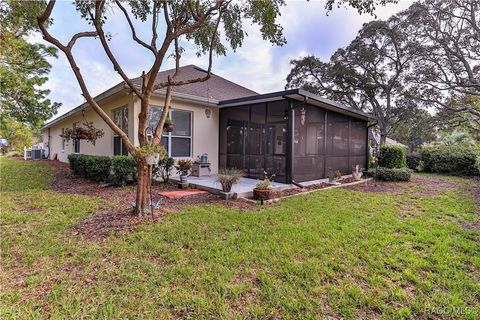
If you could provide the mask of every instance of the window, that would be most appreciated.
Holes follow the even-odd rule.
[[[113,119],[116,125],[124,132],[128,135],[128,106],[124,106],[113,110]],[[113,142],[114,144],[114,155],[128,155],[128,151],[123,142],[120,136],[114,134]]]
[[[80,141],[79,139],[75,139],[74,141],[73,139],[74,153],[78,153],[76,154],[80,153]]]
[[[174,109],[169,109],[169,116],[172,120],[174,127],[171,133],[164,132],[162,136],[162,144],[166,149],[170,157],[191,157],[192,124],[192,112]],[[157,124],[160,119],[162,112],[162,108],[151,105],[148,118],[148,126],[152,129],[147,131],[150,137]]]
[[[65,128],[62,128],[62,151],[66,150],[65,149],[65,140],[64,136],[65,132]]]
[[[74,153],[80,153],[80,140],[78,139],[73,139],[73,145]],[[73,123],[73,128],[76,128],[78,124],[78,122],[74,122],[76,123]]]

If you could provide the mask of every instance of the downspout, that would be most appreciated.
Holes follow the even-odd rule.
[[[376,120],[375,123],[368,125],[367,124],[366,142],[366,171],[370,170],[369,169],[369,152],[370,154],[369,145],[369,129],[372,127],[377,125],[378,124],[378,120]]]
[[[291,108],[291,138],[290,145],[291,143],[290,164],[291,162],[290,171],[290,175],[291,179],[290,180],[291,184],[292,184],[300,188],[304,188],[304,186],[297,182],[293,179],[293,171],[294,151],[294,129],[295,109],[297,108],[304,105],[308,102],[308,97],[304,95],[304,100]]]

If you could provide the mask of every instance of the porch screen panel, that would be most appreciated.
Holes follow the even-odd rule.
[[[247,133],[250,110],[249,106],[243,106],[221,109],[220,112],[220,135],[219,139],[220,155],[220,168],[236,168],[245,171],[246,153],[246,143],[248,135]]]
[[[280,101],[267,103],[266,134],[265,159],[265,171],[270,175],[275,174],[274,181],[285,183],[287,179],[286,172],[286,158],[288,146],[288,102],[284,100]]]
[[[367,123],[364,121],[360,121],[355,119],[351,119],[350,126],[350,154],[349,163],[351,168],[358,164],[362,168],[366,168],[367,136]]]
[[[325,140],[325,112],[323,109],[309,105],[306,105],[295,108],[293,140],[293,179],[298,182],[314,180],[323,178],[324,174]]]
[[[251,105],[249,130],[248,137],[247,153],[248,165],[247,163],[249,177],[262,179],[264,175],[265,163],[265,138],[266,108],[266,104],[255,104]]]
[[[326,148],[326,166],[325,174],[328,175],[339,169],[343,176],[344,175],[351,172],[349,165],[349,117],[341,114],[329,111],[327,113]]]

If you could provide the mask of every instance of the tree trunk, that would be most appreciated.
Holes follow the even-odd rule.
[[[136,206],[134,212],[136,215],[140,216],[148,213],[151,208],[151,202],[150,204],[151,196],[151,191],[148,187],[150,182],[150,173],[147,165],[144,158],[137,160],[137,175],[138,173],[137,181]]]
[[[384,146],[386,143],[387,133],[383,130],[381,128],[380,135],[380,147]]]

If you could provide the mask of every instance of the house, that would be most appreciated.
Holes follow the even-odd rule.
[[[324,178],[332,171],[338,170],[347,175],[355,164],[367,167],[367,139],[368,125],[374,119],[367,114],[299,89],[295,89],[265,94],[260,94],[213,74],[208,81],[173,88],[170,116],[174,124],[173,132],[164,134],[162,141],[170,156],[176,158],[195,158],[199,155],[208,154],[212,174],[218,173],[218,167],[235,167],[244,171],[247,178],[262,178],[265,171],[275,175],[275,181],[286,183],[309,181]],[[42,129],[43,141],[48,143],[50,157],[66,162],[68,154],[75,153],[102,155],[128,155],[121,141],[91,108],[85,103],[46,124]],[[134,144],[138,145],[137,129],[140,101],[123,82],[94,97],[97,102],[128,135]],[[85,121],[93,122],[95,127],[104,130],[105,135],[94,144],[82,140],[66,142],[61,136],[64,130]],[[149,116],[151,129],[160,117],[165,91],[160,90],[153,95]],[[181,67],[181,78],[188,79],[204,76],[206,71],[193,65]],[[157,81],[164,81],[173,69],[158,73]],[[135,78],[134,83],[140,85],[141,78]]]

